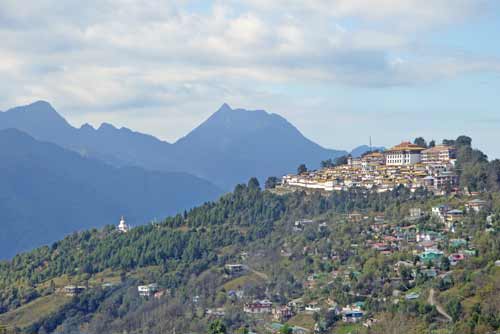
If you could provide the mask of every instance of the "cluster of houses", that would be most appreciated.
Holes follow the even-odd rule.
[[[368,247],[382,254],[390,255],[397,251],[406,251],[415,255],[412,261],[399,261],[393,264],[393,272],[388,279],[394,286],[393,296],[396,301],[402,300],[411,301],[420,298],[420,293],[410,291],[403,293],[399,290],[403,269],[410,273],[410,280],[415,281],[419,275],[430,279],[446,273],[448,269],[443,269],[441,265],[446,258],[450,266],[455,266],[476,254],[470,239],[453,238],[453,226],[463,220],[468,213],[475,213],[488,209],[488,202],[481,199],[473,199],[463,204],[464,210],[459,210],[448,205],[437,205],[427,212],[421,208],[411,208],[407,217],[403,220],[403,224],[394,224],[386,221],[385,215],[380,213],[368,215],[354,212],[344,215],[347,222],[366,223],[367,228],[362,232],[367,237],[364,245],[351,244],[352,248]],[[277,304],[267,299],[255,300],[242,304],[242,312],[266,319],[271,331],[278,330],[282,324],[299,314],[315,314],[324,310],[333,311],[344,323],[359,323],[370,328],[377,320],[369,317],[361,301],[343,307],[330,300],[311,300],[306,303],[300,298],[284,304]],[[327,223],[308,219],[298,219],[291,225],[294,233],[302,233],[307,226],[314,225],[320,231],[328,228]],[[235,278],[250,271],[249,267],[240,263],[229,263],[224,266],[224,272],[228,278]],[[437,231],[420,229],[419,219],[433,215],[445,225],[444,229]],[[353,276],[362,275],[353,268],[344,268],[332,271],[327,280],[339,278],[349,283]],[[145,297],[156,297],[162,292],[156,283],[136,287],[139,295]],[[321,277],[312,273],[303,282],[304,288],[313,290],[321,286]],[[223,307],[206,309],[206,316],[223,317],[227,313]],[[228,296],[234,300],[244,300],[243,290],[232,290],[227,292]],[[291,250],[286,243],[281,251],[281,256],[290,256]],[[299,327],[294,327],[293,333],[307,334],[312,331]],[[334,260],[339,257],[333,252],[328,258]],[[192,298],[196,305],[199,301],[199,296]],[[241,259],[248,257],[248,253],[241,253]],[[357,295],[364,300],[370,295]],[[303,249],[305,253],[312,251],[307,247]]]
[[[440,270],[439,266],[446,257],[450,266],[455,266],[470,257],[477,255],[475,250],[471,246],[470,235],[467,239],[450,237],[455,231],[455,226],[463,221],[466,212],[451,207],[447,205],[440,205],[432,208],[431,213],[445,224],[445,228],[439,231],[429,230],[419,230],[418,225],[395,226],[383,223],[370,225],[367,245],[380,253],[389,255],[396,251],[406,250],[411,252],[419,259],[417,263],[399,261],[395,266],[395,271],[399,272],[402,267],[411,268],[413,277],[418,273],[430,278],[436,277]],[[479,212],[487,207],[487,201],[475,199],[465,204],[467,212]],[[426,214],[420,209],[412,209],[407,220],[410,222],[415,218]]]
[[[399,261],[393,264],[393,274],[387,280],[393,286],[395,302],[399,301],[400,297],[408,301],[420,298],[420,292],[408,292],[402,296],[399,288],[404,277],[409,280],[411,285],[419,277],[431,279],[438,276],[445,277],[449,270],[472,257],[477,256],[477,252],[474,248],[471,236],[457,236],[454,226],[462,223],[467,214],[488,211],[488,202],[481,199],[474,199],[464,203],[465,210],[459,210],[447,205],[436,206],[427,212],[420,208],[411,208],[407,217],[399,224],[387,223],[384,214],[366,215],[356,212],[345,215],[346,221],[351,222],[364,223],[367,228],[361,232],[366,238],[365,245],[350,244],[354,254],[360,246],[370,248],[381,254],[389,256],[399,251],[404,251],[413,255],[413,259],[409,261]],[[363,321],[363,325],[370,326],[375,319],[367,319],[362,305],[351,305],[336,310],[344,322],[354,322]],[[354,268],[345,268],[331,272],[331,279],[341,278],[346,285],[354,278],[362,274]],[[431,216],[435,216],[444,223],[444,228],[435,230],[419,228],[418,219]],[[303,283],[304,288],[312,289],[321,288],[328,279],[324,280],[319,275],[311,274]],[[293,229],[299,233],[301,226],[309,224],[310,220],[300,220],[293,224]],[[332,261],[337,259],[339,255],[333,252],[329,257]],[[318,305],[310,303],[304,311],[311,310]]]
[[[430,148],[424,148],[409,142],[404,142],[384,152],[371,152],[359,158],[348,157],[347,164],[333,167],[329,167],[316,171],[311,171],[296,175],[290,174],[282,177],[282,186],[292,188],[296,187],[328,191],[338,191],[356,187],[364,188],[380,192],[389,191],[400,185],[403,185],[413,190],[423,187],[438,193],[453,189],[457,185],[458,179],[454,169],[456,158],[456,150],[453,146],[440,145]]]
[[[465,210],[455,209],[451,208],[450,206],[445,204],[437,206],[432,208],[432,215],[438,218],[441,222],[445,223],[448,230],[454,231],[455,224],[461,222],[464,217],[466,212],[475,212],[477,213],[487,208],[488,202],[484,200],[476,198],[470,201],[465,204]]]
[[[250,314],[268,314],[273,316],[274,320],[281,322],[285,322],[294,316],[302,313],[309,314],[313,314],[321,311],[322,309],[318,302],[312,301],[308,303],[303,302],[302,297],[291,301],[286,305],[273,306],[273,303],[268,300],[255,300],[244,305],[244,312]],[[362,320],[365,313],[362,309],[363,303],[360,302],[341,308],[334,302],[328,299],[328,311],[332,311],[341,317],[344,322],[353,323]]]

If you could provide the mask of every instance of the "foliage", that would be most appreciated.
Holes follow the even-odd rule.
[[[292,334],[293,330],[291,326],[287,324],[286,324],[280,328],[279,333],[282,334]]]
[[[301,174],[307,173],[308,170],[305,164],[300,164],[297,169],[297,173],[300,175]]]
[[[274,176],[269,176],[271,177],[268,177],[265,183],[265,189],[274,189],[280,182],[278,178]]]
[[[214,320],[210,325],[207,332],[209,334],[224,334],[227,332],[226,327],[223,322],[219,320]]]
[[[421,147],[428,148],[427,143],[423,137],[417,137],[416,139],[415,137],[414,144],[415,144]]]
[[[494,333],[500,326],[498,296],[500,292],[499,269],[492,264],[500,257],[500,239],[497,234],[500,218],[500,195],[490,192],[481,195],[491,203],[492,218],[486,223],[486,212],[467,214],[462,224],[457,226],[453,237],[467,239],[468,246],[473,247],[478,255],[469,257],[465,263],[453,267],[447,259],[435,263],[436,268],[452,273],[433,279],[422,274],[423,268],[394,268],[397,261],[414,264],[418,262],[403,240],[391,254],[384,255],[374,250],[369,242],[375,240],[375,228],[383,228],[391,234],[413,225],[420,230],[441,230],[444,224],[426,215],[417,221],[407,221],[409,210],[418,206],[426,211],[437,204],[448,203],[461,208],[469,197],[436,197],[423,189],[412,192],[402,186],[389,192],[378,193],[360,189],[329,193],[295,191],[282,195],[262,190],[257,179],[250,179],[248,183],[236,186],[233,192],[156,224],[134,228],[128,233],[118,233],[113,226],[73,234],[58,242],[15,257],[11,262],[0,262],[0,319],[47,296],[55,296],[63,283],[88,284],[90,288],[49,314],[42,314],[23,330],[31,332],[77,333],[83,327],[86,333],[154,333],[175,332],[244,333],[259,326],[258,321],[242,312],[242,304],[257,298],[267,298],[277,305],[286,305],[290,300],[302,297],[306,302],[331,300],[343,306],[362,301],[367,314],[380,320],[368,333],[421,333],[452,326],[456,333]],[[439,315],[435,306],[431,306],[424,297],[411,301],[401,300],[397,305],[392,302],[394,290],[418,292],[423,296],[430,287],[437,287],[439,302],[454,319],[454,324],[436,325]],[[310,328],[316,321],[322,331],[341,327],[339,316],[331,309],[325,308],[303,322]],[[157,282],[166,298],[140,298],[137,292],[137,285]],[[230,277],[224,269],[225,264],[242,262],[249,266],[249,271],[237,277]],[[106,272],[115,277],[116,286],[106,290],[95,280]],[[446,252],[455,251],[446,238],[440,246]],[[225,308],[216,321],[207,311]],[[312,221],[297,231],[295,222],[299,220]],[[363,221],[353,221],[349,219],[351,213],[359,213]],[[462,137],[460,150],[468,151],[467,140]],[[473,161],[461,155],[461,163],[465,165]],[[384,216],[384,224],[375,223],[375,217]],[[311,276],[315,284],[314,288],[307,287]]]

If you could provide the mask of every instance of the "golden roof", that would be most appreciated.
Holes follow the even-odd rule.
[[[393,147],[389,150],[387,152],[407,151],[417,151],[419,152],[424,150],[426,149],[410,142],[403,142]]]
[[[454,147],[446,145],[437,145],[437,146],[430,148],[424,150],[423,153],[437,153],[445,151],[453,150],[454,148]]]

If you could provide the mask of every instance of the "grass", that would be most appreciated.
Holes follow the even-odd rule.
[[[85,281],[85,275],[78,275],[74,276],[62,275],[63,276],[56,277],[50,280],[45,281],[37,286],[38,291],[42,291],[50,287],[51,281],[53,281],[56,288],[58,289],[62,288],[67,285],[75,284],[80,285],[84,285]],[[99,286],[105,283],[120,284],[120,276],[119,272],[108,269],[102,272],[101,272],[89,277],[87,275],[88,282],[91,287]]]
[[[238,289],[243,287],[248,284],[258,284],[264,282],[264,281],[261,277],[254,273],[250,273],[233,279],[224,284],[223,287],[226,291],[234,290],[238,290]]]
[[[358,334],[365,333],[364,328],[362,325],[358,323],[359,324],[342,324],[335,328],[332,333],[339,334]]]
[[[73,281],[68,275],[61,275],[63,276],[56,277],[50,280],[45,281],[37,286],[38,290],[41,291],[45,289],[49,288],[51,280],[52,281],[53,281],[55,285],[56,288],[61,288],[74,282]]]
[[[12,327],[25,328],[57,311],[71,300],[71,297],[69,297],[62,295],[53,294],[39,298],[29,303],[7,313],[0,315],[0,323]]]
[[[300,313],[302,314],[298,314],[292,318],[287,322],[289,325],[296,326],[312,330],[314,327],[314,323],[315,323],[313,318],[311,314]]]
[[[162,270],[163,269],[159,266],[149,266],[147,267],[139,268],[133,272],[129,275],[126,276],[129,277],[141,280],[148,282],[154,276],[159,274]]]
[[[71,297],[66,296],[62,293],[56,293],[36,299],[16,309],[0,315],[0,324],[12,327],[25,328],[57,311],[66,304],[71,301]],[[84,275],[79,275],[73,276],[64,275],[45,281],[37,286],[37,290],[42,291],[50,287],[52,281],[56,289],[60,289],[67,285],[74,284],[84,285],[85,279]],[[104,283],[120,284],[120,273],[109,269],[91,276],[86,277],[91,288],[100,286]],[[153,275],[162,268],[155,266],[140,268],[127,276],[138,279],[147,280],[152,273]]]
[[[108,269],[104,271],[96,274],[89,280],[89,284],[92,286],[99,286],[105,283],[120,284],[121,282],[120,273],[116,271],[112,271],[111,269]]]

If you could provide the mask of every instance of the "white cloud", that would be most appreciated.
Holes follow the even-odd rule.
[[[0,85],[1,108],[41,98],[49,100],[64,109],[73,112],[75,121],[92,111],[107,111],[106,117],[125,120],[137,111],[151,111],[151,117],[156,118],[161,109],[184,120],[193,118],[175,113],[176,108],[202,117],[195,109],[204,105],[214,106],[228,100],[243,102],[255,99],[257,105],[263,98],[272,99],[275,95],[268,85],[285,86],[296,83],[339,83],[358,86],[408,85],[451,77],[470,72],[499,70],[498,60],[466,55],[433,54],[429,55],[416,53],[417,46],[426,45],[425,36],[430,29],[480,15],[488,1],[478,0],[437,0],[426,2],[415,0],[343,0],[321,1],[247,0],[243,2],[216,2],[208,9],[195,10],[196,4],[187,0],[167,1],[106,0],[70,1],[41,0],[28,4],[14,0],[3,0],[0,6],[0,73],[4,79]],[[108,116],[119,113],[124,116]]]

